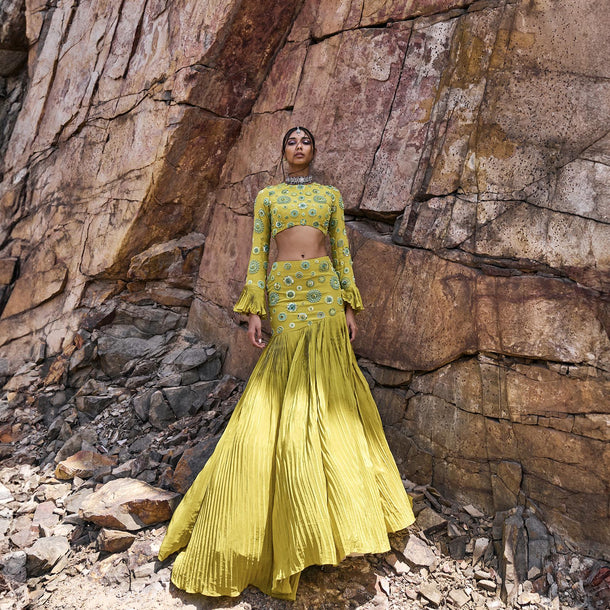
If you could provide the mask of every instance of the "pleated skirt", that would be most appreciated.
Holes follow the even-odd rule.
[[[250,584],[275,597],[294,601],[301,571],[309,565],[337,564],[350,553],[381,553],[389,550],[388,533],[406,528],[414,521],[412,508],[386,440],[378,411],[350,344],[338,282],[327,257],[318,259],[274,263],[267,281],[273,334],[255,367],[242,396],[214,452],[175,511],[158,555],[161,560],[178,551],[170,578],[176,586],[188,592],[214,596],[237,596]],[[296,267],[285,269],[286,262]]]

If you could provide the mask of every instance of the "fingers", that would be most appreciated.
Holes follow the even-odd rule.
[[[350,340],[352,343],[355,339],[357,334],[357,326],[355,320],[355,316],[352,308],[348,305],[346,308],[345,313],[346,321],[348,329]]]
[[[353,323],[348,323],[349,334],[350,338],[350,342],[352,342],[356,339],[357,329],[356,324],[352,322]]]
[[[252,345],[257,348],[265,348],[265,343],[263,342],[261,330],[258,328],[258,333],[250,330],[249,329],[248,334],[249,340]]]
[[[257,348],[261,349],[265,347],[265,343],[263,342],[262,333],[261,322],[259,317],[252,315],[249,320],[248,335],[249,340],[252,345]]]

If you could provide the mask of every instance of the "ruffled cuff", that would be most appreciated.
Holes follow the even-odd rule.
[[[346,288],[342,289],[342,297],[344,302],[350,305],[354,312],[357,313],[363,310],[364,308],[359,290],[352,282],[352,285]]]
[[[233,308],[233,311],[244,314],[256,314],[263,318],[267,317],[265,298],[264,291],[259,288],[252,285],[245,285],[237,302]]]

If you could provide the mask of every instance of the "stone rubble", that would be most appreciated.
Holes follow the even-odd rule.
[[[170,513],[211,454],[243,389],[243,382],[222,373],[223,352],[185,331],[185,314],[159,305],[114,303],[98,324],[80,332],[70,355],[31,363],[8,380],[0,401],[0,425],[4,431],[0,467],[0,610],[31,608],[128,608],[219,607],[210,600],[180,592],[169,582],[173,558],[159,563],[157,554]],[[489,517],[472,505],[463,506],[442,497],[436,489],[404,480],[418,518],[409,530],[390,535],[390,553],[347,558],[338,566],[312,566],[304,571],[295,604],[268,598],[252,587],[222,607],[297,609],[330,608],[454,608],[466,610],[557,610],[561,607],[597,610],[607,607],[610,566],[576,553],[569,542],[548,531],[532,506],[520,506]],[[120,351],[110,340],[122,338]]]

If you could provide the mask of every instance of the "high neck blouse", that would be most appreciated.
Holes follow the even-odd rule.
[[[333,266],[340,283],[343,300],[357,312],[363,309],[361,297],[355,282],[344,218],[344,204],[339,190],[332,186],[327,186],[314,182],[309,184],[299,185],[289,185],[285,183],[266,187],[259,192],[255,200],[252,245],[245,286],[233,311],[247,314],[254,313],[263,317],[267,315],[265,295],[270,239],[285,230],[298,225],[316,228],[329,237]]]

